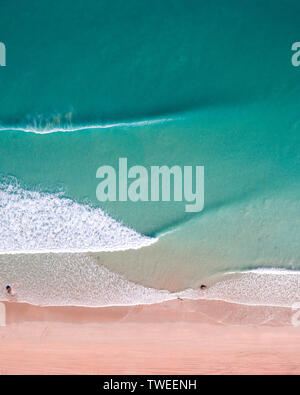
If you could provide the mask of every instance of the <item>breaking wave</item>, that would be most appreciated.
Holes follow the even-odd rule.
[[[157,239],[144,236],[116,221],[99,208],[94,208],[63,197],[60,193],[52,194],[22,189],[17,183],[1,182],[0,187],[0,254],[58,252],[83,252],[116,251],[141,248],[155,243]]]
[[[80,125],[73,125],[70,123],[65,124],[60,122],[61,121],[55,122],[34,122],[31,124],[24,126],[0,126],[0,132],[19,132],[39,134],[63,133],[66,132],[78,132],[87,130],[106,129],[110,129],[122,127],[138,127],[151,125],[160,124],[172,121],[180,118],[180,116],[168,116],[162,118],[127,121],[110,123],[103,123]]]

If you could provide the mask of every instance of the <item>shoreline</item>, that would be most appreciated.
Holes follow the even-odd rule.
[[[87,261],[87,264],[93,264],[100,284],[106,283],[100,290],[95,276],[85,278],[83,282],[77,270],[72,272],[78,280],[75,287],[66,282],[58,297],[54,290],[60,287],[59,281],[51,281],[51,286],[47,286],[47,292],[43,292],[45,288],[45,282],[33,285],[30,281],[25,282],[21,280],[21,274],[25,277],[32,268],[28,265],[28,270],[20,273],[12,280],[10,275],[6,275],[3,284],[11,284],[14,294],[8,297],[4,286],[0,295],[0,303],[12,302],[40,307],[80,307],[97,309],[97,308],[120,307],[124,308],[145,305],[149,306],[172,301],[181,300],[185,302],[218,303],[248,307],[255,307],[265,309],[291,309],[300,299],[300,271],[280,268],[259,268],[250,270],[229,272],[211,276],[204,280],[207,289],[203,290],[199,288],[190,288],[174,291],[146,286],[136,281],[129,280],[122,274],[113,271],[102,265],[97,265],[93,262]],[[47,266],[42,266],[41,277],[47,277]],[[118,283],[119,292],[105,292],[115,287],[115,283]],[[91,296],[86,294],[86,288],[92,288]],[[82,294],[82,297],[78,298],[78,293]],[[58,269],[63,273],[62,266]],[[19,270],[19,266],[14,269]]]
[[[6,310],[6,327],[0,327],[0,374],[174,374],[300,374],[300,329],[291,325],[292,309],[282,308],[246,306],[217,301],[191,300],[175,300],[152,305],[92,308],[82,307],[40,307],[22,303],[4,303]]]

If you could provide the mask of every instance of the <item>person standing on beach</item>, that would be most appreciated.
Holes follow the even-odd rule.
[[[12,289],[10,285],[7,285],[6,288],[7,294],[11,296],[12,294]]]

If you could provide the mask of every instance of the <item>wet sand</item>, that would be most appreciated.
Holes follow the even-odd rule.
[[[291,325],[292,310],[283,308],[252,307],[215,301],[201,301],[179,300],[147,306],[92,308],[78,307],[40,307],[19,303],[6,303],[6,327],[0,327],[0,374],[300,374],[300,327],[296,328]]]

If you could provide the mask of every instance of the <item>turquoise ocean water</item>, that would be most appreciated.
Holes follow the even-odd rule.
[[[177,297],[178,292],[187,297],[203,297],[197,290],[203,281],[211,286],[204,296],[248,303],[289,305],[299,299],[300,235],[300,124],[299,111],[300,89],[300,69],[292,66],[291,44],[300,40],[299,14],[300,4],[297,0],[277,1],[217,0],[213,1],[153,0],[90,0],[80,1],[0,0],[0,42],[6,43],[7,67],[0,67],[0,279],[2,285],[13,284],[21,300],[43,304],[77,304],[90,305],[147,303]],[[205,165],[205,210],[195,214],[184,212],[185,202],[99,202],[96,197],[98,167],[104,165],[117,166],[120,157],[127,157],[129,166],[142,165],[149,169],[154,165]]]

